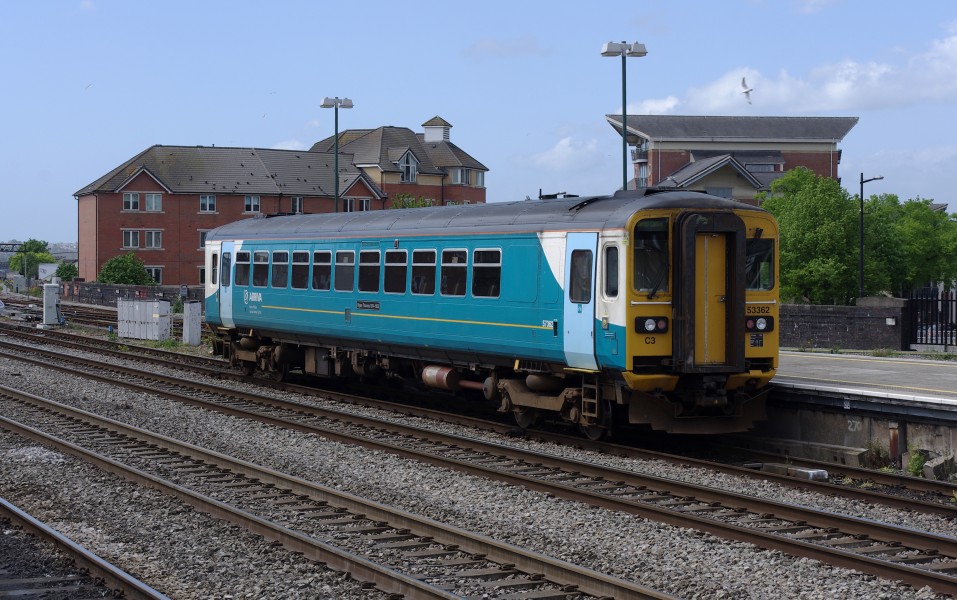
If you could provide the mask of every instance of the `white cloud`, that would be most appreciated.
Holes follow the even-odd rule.
[[[541,153],[532,155],[530,160],[534,165],[551,170],[563,172],[587,170],[602,159],[597,140],[593,139],[582,141],[578,141],[571,137],[564,137],[551,148]]]
[[[296,150],[306,150],[307,146],[298,140],[286,140],[277,143],[272,146],[271,149]]]
[[[667,96],[669,97],[657,99],[647,99],[633,105],[628,106],[629,114],[668,114],[673,113],[680,103],[679,99],[674,96]]]
[[[793,76],[783,69],[775,76],[767,76],[753,69],[741,68],[727,72],[714,81],[688,90],[686,101],[680,102],[686,114],[762,114],[801,113],[906,107],[928,101],[953,101],[957,99],[957,34],[930,42],[927,50],[904,58],[900,63],[844,61],[817,66],[802,77]],[[745,77],[754,90],[751,94],[753,104],[749,105],[741,93],[741,77]]]

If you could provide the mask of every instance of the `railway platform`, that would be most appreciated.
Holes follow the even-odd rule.
[[[777,375],[771,382],[772,389],[768,399],[768,419],[758,424],[748,437],[752,440],[778,440],[778,452],[837,461],[849,464],[861,464],[876,453],[885,454],[893,464],[907,464],[911,453],[920,451],[933,468],[938,463],[952,462],[957,452],[957,361],[928,360],[910,357],[876,357],[861,355],[812,352],[782,351]]]

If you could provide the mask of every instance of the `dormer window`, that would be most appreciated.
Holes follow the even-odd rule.
[[[397,163],[397,165],[401,170],[401,177],[400,181],[404,183],[414,183],[416,180],[418,162],[415,157],[411,152],[406,152]]]

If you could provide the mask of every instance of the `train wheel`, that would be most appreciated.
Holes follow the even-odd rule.
[[[512,410],[517,425],[522,429],[526,429],[532,426],[537,421],[538,415],[537,410],[525,407],[516,407]]]
[[[592,441],[598,441],[604,438],[607,433],[607,428],[600,425],[591,424],[589,425],[579,425],[580,429],[587,438]]]
[[[243,374],[247,376],[250,376],[254,374],[256,369],[256,363],[252,361],[240,361],[240,368]]]
[[[280,363],[277,368],[273,373],[273,379],[278,382],[282,382],[288,379],[289,369],[288,363]]]
[[[612,406],[606,401],[602,401],[601,408],[597,423],[581,424],[579,426],[581,431],[587,438],[593,441],[597,441],[610,436],[612,428]]]

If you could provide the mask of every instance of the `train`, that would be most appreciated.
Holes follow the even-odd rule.
[[[214,350],[248,375],[259,371],[281,380],[292,371],[316,377],[409,382],[451,391],[453,396],[482,396],[524,429],[543,419],[577,425],[587,437],[600,440],[626,424],[679,434],[712,434],[744,431],[765,418],[765,397],[778,365],[778,228],[773,215],[758,207],[697,191],[642,188],[603,195],[359,212],[257,216],[209,230],[205,244],[205,305],[207,325],[215,332]]]

